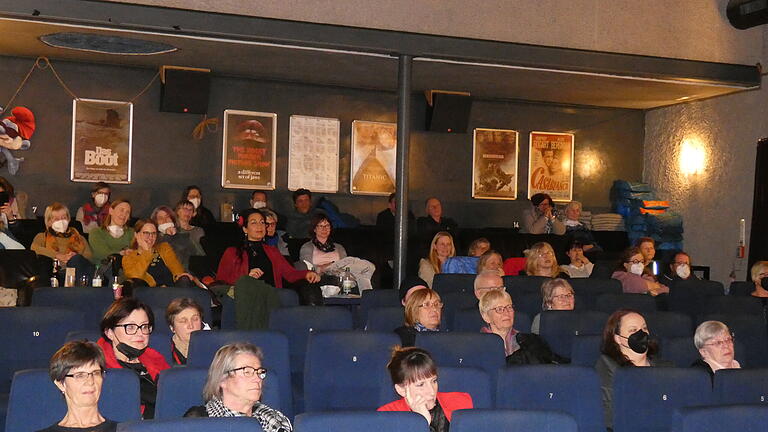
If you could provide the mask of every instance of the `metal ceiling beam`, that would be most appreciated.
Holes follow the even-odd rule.
[[[553,47],[362,28],[303,22],[116,3],[92,0],[0,0],[0,16],[48,22],[92,25],[116,29],[150,31],[180,36],[195,36],[214,37],[347,51],[351,53],[388,55],[395,56],[403,55],[465,62],[515,66],[655,79],[686,81],[749,88],[760,86],[760,74],[758,66],[719,63]]]

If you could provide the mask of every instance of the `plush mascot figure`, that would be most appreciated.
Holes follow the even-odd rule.
[[[28,108],[19,106],[10,111],[12,115],[3,119],[0,123],[0,168],[7,163],[10,175],[15,175],[18,171],[20,163],[25,159],[14,157],[10,150],[26,150],[31,146],[30,139],[35,129],[35,119],[33,113]]]

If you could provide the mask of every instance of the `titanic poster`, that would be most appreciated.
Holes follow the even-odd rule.
[[[88,99],[74,99],[70,170],[70,180],[78,182],[90,182],[131,183],[132,131],[133,104],[128,102]]]
[[[513,130],[491,129],[478,128],[474,130],[473,149],[473,172],[472,197],[478,199],[491,199],[512,200],[516,199],[517,193],[518,136],[518,132]]]
[[[361,121],[355,120],[352,124],[352,141],[350,183],[350,189],[353,194],[380,195],[385,196],[395,191],[396,147],[396,123],[390,123]]]
[[[548,193],[555,202],[567,202],[572,200],[573,182],[574,135],[567,133],[541,132],[530,132],[529,163],[528,198],[537,193]]]
[[[222,153],[222,172],[221,185],[225,188],[254,189],[271,190],[275,189],[275,155],[277,114],[234,110],[224,110],[223,148]]]

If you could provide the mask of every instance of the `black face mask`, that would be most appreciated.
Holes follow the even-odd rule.
[[[143,354],[146,349],[146,347],[142,349],[138,349],[131,346],[120,341],[116,347],[118,351],[124,355],[130,360],[136,359]]]
[[[628,337],[626,337],[619,335],[621,337],[627,339],[627,342],[630,349],[639,354],[647,353],[650,338],[648,333],[642,330],[638,330],[632,334]]]
[[[763,277],[765,278],[760,279],[760,286],[764,289],[768,289],[768,277]]]

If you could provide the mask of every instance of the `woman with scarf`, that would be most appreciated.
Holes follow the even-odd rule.
[[[81,222],[84,233],[89,233],[99,228],[108,214],[110,208],[109,201],[111,190],[109,184],[102,182],[96,182],[91,190],[91,200],[79,208],[76,214],[76,220]]]
[[[341,244],[333,242],[331,238],[333,227],[331,222],[325,214],[321,213],[317,213],[312,218],[309,232],[311,240],[303,245],[300,250],[300,260],[312,264],[316,270],[318,274],[322,275],[331,264],[348,256],[346,251]]]
[[[566,228],[562,221],[557,219],[554,206],[552,199],[548,194],[542,193],[536,193],[530,199],[531,207],[523,211],[523,232],[533,234],[553,234],[562,235],[566,233]]]
[[[68,208],[59,202],[55,202],[46,208],[44,219],[46,231],[36,235],[30,247],[36,254],[46,256],[52,259],[58,259],[62,268],[69,267],[76,269],[76,276],[78,281],[83,275],[93,277],[95,268],[89,261],[92,257],[92,252],[87,241],[75,228],[69,227],[70,215]]]

